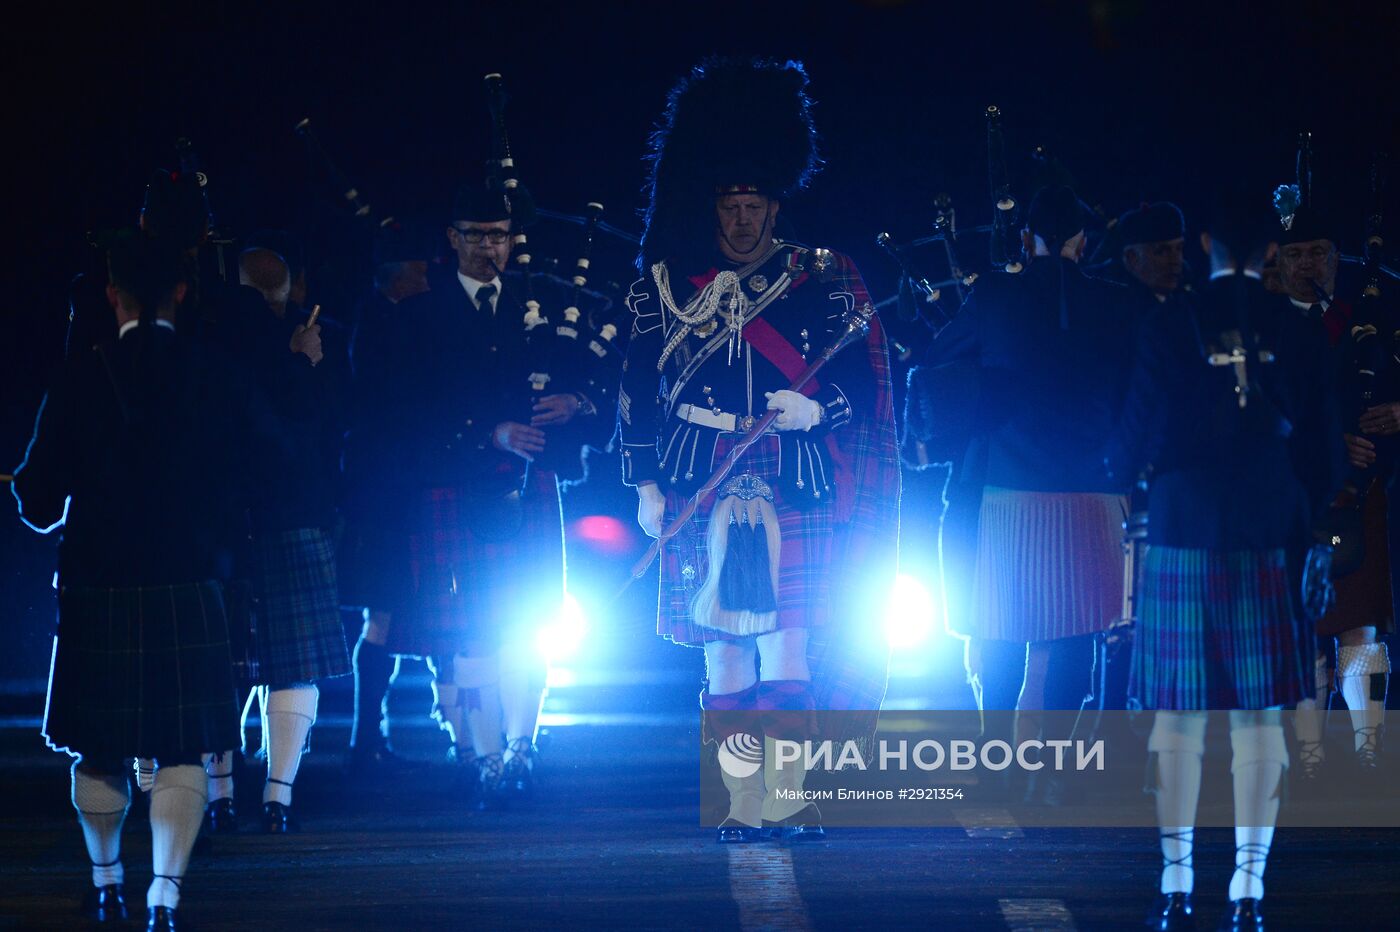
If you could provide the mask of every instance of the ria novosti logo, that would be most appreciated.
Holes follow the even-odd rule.
[[[745,779],[752,776],[762,767],[764,755],[763,741],[754,735],[744,733],[731,734],[718,747],[718,761],[724,773],[736,779]]]

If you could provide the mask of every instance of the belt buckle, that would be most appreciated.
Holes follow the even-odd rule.
[[[737,419],[737,425],[742,432],[746,433],[751,431],[756,422],[756,417],[749,415]]]

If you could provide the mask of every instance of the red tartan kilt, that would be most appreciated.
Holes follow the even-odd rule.
[[[481,520],[461,490],[452,487],[423,490],[416,503],[416,519],[408,536],[409,604],[392,618],[388,647],[392,653],[422,656],[437,655],[449,656],[473,646],[491,649],[518,633],[525,637],[557,611],[564,595],[564,537],[559,494],[554,472],[534,470],[520,501],[519,529],[508,537],[478,525]]]
[[[775,491],[775,504],[782,539],[778,574],[777,625],[779,629],[821,626],[828,622],[830,581],[829,569],[835,525],[835,502],[798,508],[786,500],[778,478],[779,442],[775,434],[761,437],[739,460],[729,476],[750,472],[764,479]],[[696,625],[691,621],[691,603],[708,570],[706,547],[710,513],[714,504],[713,498],[699,507],[693,520],[666,545],[661,556],[658,634],[677,643],[696,647],[710,641],[739,639],[736,635]],[[686,502],[682,496],[672,490],[667,496],[665,523],[671,522]],[[715,463],[719,462],[740,439],[740,434],[720,435],[715,452]]]
[[[1335,605],[1316,625],[1317,636],[1334,637],[1353,628],[1375,625],[1383,635],[1393,629],[1393,619],[1387,513],[1388,503],[1383,482],[1375,480],[1362,507],[1362,521],[1365,552],[1361,566],[1355,572],[1336,580],[1337,601]]]

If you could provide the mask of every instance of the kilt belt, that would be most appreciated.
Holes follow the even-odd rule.
[[[758,420],[753,415],[740,415],[683,403],[678,406],[675,413],[676,417],[689,423],[714,429],[729,433],[747,433]]]

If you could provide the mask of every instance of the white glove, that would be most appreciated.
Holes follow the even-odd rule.
[[[654,482],[637,486],[639,500],[638,509],[638,522],[644,533],[653,538],[658,538],[662,531],[662,522],[665,505],[665,496]]]
[[[764,393],[768,400],[767,407],[770,410],[776,409],[780,412],[775,421],[778,431],[800,430],[807,431],[821,422],[822,408],[819,403],[796,392],[784,389],[777,392]]]

